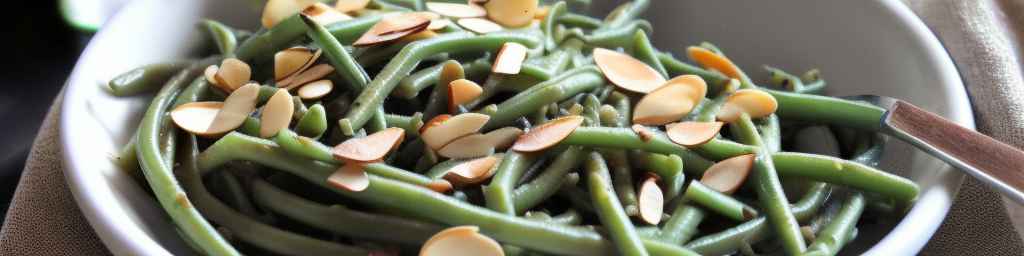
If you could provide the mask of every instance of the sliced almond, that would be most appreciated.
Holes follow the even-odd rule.
[[[499,129],[493,130],[485,134],[484,135],[488,138],[489,144],[493,145],[496,150],[503,150],[511,146],[516,140],[520,136],[524,133],[521,129],[514,127],[505,127]]]
[[[275,81],[280,81],[293,75],[302,72],[314,63],[319,56],[321,51],[305,47],[293,47],[277,52],[274,56],[274,69]]]
[[[427,2],[426,5],[427,10],[437,13],[443,16],[457,18],[470,18],[483,17],[487,15],[486,10],[479,5],[471,4],[447,3],[441,2]]]
[[[223,106],[223,102],[192,102],[180,105],[170,112],[173,122],[180,128],[190,133],[200,135],[207,135],[207,130],[212,124],[218,113]]]
[[[424,15],[416,13],[405,13],[398,15],[384,17],[352,44],[357,47],[366,46],[389,42],[408,35],[424,30],[430,24],[430,19]]]
[[[495,150],[495,145],[493,145],[490,137],[479,133],[464,136],[454,140],[437,151],[437,154],[448,158],[461,159],[481,157],[493,154]]]
[[[496,57],[493,65],[492,66],[492,72],[502,74],[517,74],[520,72],[522,65],[526,58],[528,50],[527,47],[521,44],[513,42],[508,42],[503,44]]]
[[[649,125],[661,125],[677,121],[692,111],[698,102],[703,99],[706,92],[706,85],[700,77],[688,75],[684,75],[673,79],[669,81],[664,85],[647,94],[639,101],[635,107],[633,115],[633,122],[638,124]]]
[[[539,20],[543,20],[547,16],[549,12],[551,7],[549,6],[540,6],[534,14],[534,17],[532,18]]]
[[[416,41],[423,40],[435,37],[438,35],[436,32],[429,30],[422,30],[422,31],[402,37],[395,41],[397,43],[410,43]]]
[[[666,83],[665,78],[657,71],[645,63],[638,60],[626,54],[615,51],[602,48],[595,48],[593,52],[593,57],[596,64],[608,80],[620,88],[630,91],[641,93],[648,93],[660,87]]]
[[[365,190],[369,185],[369,178],[361,165],[355,164],[345,164],[328,177],[327,182],[331,186],[349,191],[358,192]]]
[[[421,139],[432,149],[437,150],[457,138],[478,132],[489,120],[490,116],[477,113],[464,113],[452,117],[437,124],[429,127],[425,126],[425,129],[421,135]]]
[[[234,90],[225,100],[222,108],[218,113],[211,125],[206,130],[206,134],[211,135],[217,135],[226,133],[237,128],[242,125],[246,119],[255,109],[257,102],[259,91],[259,84],[251,83]]]
[[[538,8],[538,0],[490,0],[483,6],[486,10],[488,18],[504,26],[511,27],[521,27],[529,25],[533,19]]]
[[[457,24],[462,27],[478,34],[484,34],[503,30],[505,28],[500,25],[489,20],[481,18],[463,18],[456,21]]]
[[[302,10],[301,13],[308,16],[315,22],[321,25],[326,25],[341,21],[349,20],[353,18],[325,4],[321,3],[317,3]]]
[[[279,87],[285,88],[290,90],[299,86],[304,85],[312,81],[321,79],[325,77],[336,70],[333,67],[327,64],[318,64],[302,72],[288,77],[278,82],[277,85]]]
[[[653,137],[654,139],[655,135],[654,132],[647,127],[639,124],[635,124],[631,126],[631,129],[639,136],[641,140],[645,142],[650,141]]]
[[[278,89],[266,103],[261,113],[260,120],[260,137],[267,138],[274,136],[280,131],[288,128],[294,112],[294,104],[291,96],[286,89]]]
[[[233,88],[226,86],[221,85],[217,82],[216,78],[216,74],[220,68],[216,65],[209,65],[204,71],[204,75],[206,79],[209,83],[215,87],[227,93],[233,92]]]
[[[669,139],[675,143],[683,146],[690,147],[698,146],[706,143],[717,136],[725,123],[719,122],[681,122],[667,125],[666,128]]]
[[[639,211],[641,219],[649,224],[656,225],[659,223],[662,217],[664,204],[664,196],[661,189],[656,182],[658,178],[652,177],[648,177],[642,184],[639,189],[638,198]]]
[[[331,92],[333,88],[333,83],[329,80],[320,80],[311,82],[301,87],[298,91],[298,95],[301,99],[306,100],[314,100],[319,99],[325,96]]]
[[[539,126],[533,128],[528,132],[519,137],[510,149],[520,152],[534,152],[546,149],[557,144],[567,137],[578,127],[584,122],[584,117],[574,115],[572,116],[566,116],[552,120]]]
[[[370,0],[339,0],[335,2],[335,9],[341,12],[346,13],[350,12],[359,11],[365,9],[370,2]]]
[[[242,61],[235,58],[229,58],[224,60],[223,60],[217,72],[214,77],[218,84],[225,87],[229,87],[233,89],[237,89],[250,81],[251,75],[251,69],[249,65]]]
[[[474,100],[482,94],[482,87],[470,80],[464,79],[459,79],[453,81],[448,84],[449,102],[449,111],[454,113],[458,106]]]
[[[738,67],[732,61],[725,57],[702,47],[691,46],[687,48],[687,53],[690,59],[696,62],[703,67],[707,69],[714,69],[722,73],[731,78],[740,79],[742,73]]]
[[[752,118],[758,118],[768,116],[774,113],[778,107],[778,103],[774,97],[770,94],[761,90],[755,89],[741,89],[728,96],[725,103],[717,116],[717,120],[733,123],[743,113],[747,113]]]
[[[333,148],[332,152],[335,158],[341,160],[348,162],[373,162],[381,159],[403,140],[405,133],[403,129],[395,127],[391,127],[369,135],[365,137],[349,139],[338,145]]]
[[[445,174],[444,178],[457,186],[461,186],[477,184],[493,176],[495,165],[499,162],[500,157],[492,155],[461,163],[453,167]]]
[[[269,0],[264,7],[261,19],[261,22],[264,28],[271,28],[279,22],[296,14],[302,10],[316,3],[316,0]]]
[[[440,114],[431,119],[424,123],[424,125],[420,127],[419,132],[421,134],[429,128],[437,126],[451,118],[452,116],[448,114]]]
[[[420,251],[419,256],[504,256],[504,252],[496,241],[488,237],[478,233],[479,228],[475,226],[458,226],[443,230],[430,238],[424,243]]]
[[[755,154],[747,154],[729,158],[718,162],[711,166],[704,173],[700,180],[701,183],[717,191],[727,194],[732,194],[745,182],[753,166]]]
[[[440,30],[450,25],[451,25],[451,21],[448,19],[442,18],[440,19],[432,19],[429,24],[427,28],[429,30],[435,31]]]

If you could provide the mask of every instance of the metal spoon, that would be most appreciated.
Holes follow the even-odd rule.
[[[871,103],[887,110],[880,123],[881,132],[907,142],[924,151],[969,174],[1017,202],[1024,205],[1024,152],[1014,147],[977,132],[958,125],[940,116],[898,99],[873,95],[859,95],[857,96],[847,96],[842,98]]]

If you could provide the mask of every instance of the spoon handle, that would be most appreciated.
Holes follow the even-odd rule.
[[[1010,145],[1003,143],[985,135],[958,125],[940,116],[903,101],[897,101],[886,114],[883,119],[885,132],[906,141],[940,159],[986,183],[1020,204],[1024,204],[1024,156],[1024,152]]]

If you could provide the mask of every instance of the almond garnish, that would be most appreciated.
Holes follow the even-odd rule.
[[[646,142],[651,140],[655,135],[653,131],[649,130],[649,128],[639,124],[635,124],[631,126],[631,129],[639,136],[642,141]]]
[[[451,118],[452,116],[448,114],[441,114],[436,116],[424,123],[424,125],[419,128],[419,133],[421,134],[428,129],[436,126]]]
[[[430,19],[426,16],[418,13],[405,13],[398,15],[384,17],[353,43],[353,46],[361,47],[384,43],[396,40],[407,35],[413,34],[426,29],[430,23]]]
[[[539,126],[533,128],[528,132],[519,137],[510,149],[520,152],[534,152],[546,149],[557,144],[567,137],[578,127],[584,122],[584,117],[574,115],[572,116],[567,116],[552,120]]]
[[[288,128],[294,112],[294,104],[291,96],[286,89],[278,89],[267,102],[264,107],[260,117],[260,137],[264,138],[268,138],[277,134],[280,130]]]
[[[341,21],[348,20],[352,19],[352,17],[341,12],[325,4],[321,3],[317,3],[302,10],[301,13],[310,17],[315,23],[322,25],[326,25]]]
[[[443,230],[430,238],[424,243],[420,251],[419,256],[504,256],[504,252],[496,241],[488,237],[478,233],[479,228],[475,226],[458,226]]]
[[[538,0],[492,0],[484,4],[488,18],[506,27],[521,27],[529,25],[533,19],[538,8]]]
[[[223,106],[211,124],[206,130],[205,135],[217,135],[226,133],[237,128],[242,125],[246,119],[255,109],[257,102],[259,91],[259,84],[251,83],[234,90],[225,100]]]
[[[512,42],[508,42],[503,44],[496,57],[493,65],[492,66],[492,72],[502,74],[518,74],[520,71],[523,63],[527,56],[527,47],[521,44]]]
[[[483,17],[487,15],[486,11],[483,7],[473,4],[443,3],[445,2],[427,2],[426,5],[427,10],[437,13],[443,16],[457,18],[470,18]]]
[[[666,128],[666,132],[670,140],[677,144],[688,147],[698,146],[706,143],[717,136],[725,123],[719,122],[681,122],[667,125]]]
[[[717,117],[718,120],[731,123],[737,120],[742,113],[746,113],[752,118],[758,118],[768,116],[774,113],[778,107],[778,103],[774,97],[766,92],[756,89],[741,89],[728,96]]]
[[[314,0],[269,0],[265,5],[262,13],[261,22],[264,28],[272,28],[279,22],[295,14],[318,2]]]
[[[223,106],[223,102],[190,102],[179,106],[170,112],[172,120],[180,128],[190,133],[200,135],[206,135],[208,129],[211,125],[217,114]]]
[[[275,81],[281,81],[289,77],[302,72],[311,66],[318,58],[322,53],[321,49],[315,50],[305,47],[293,47],[277,52],[274,56],[274,69]]]
[[[369,178],[361,165],[357,164],[345,164],[328,177],[327,182],[331,186],[353,192],[359,192],[365,190],[369,185]]]
[[[320,80],[311,82],[301,87],[298,91],[298,95],[301,99],[306,100],[314,100],[319,99],[325,96],[331,92],[333,88],[333,82],[329,80]]]
[[[370,0],[337,0],[335,3],[335,9],[341,12],[345,13],[363,10],[370,2]]]
[[[369,135],[365,137],[349,139],[338,145],[333,148],[332,152],[335,158],[341,160],[348,162],[372,162],[380,160],[403,140],[405,133],[403,129],[395,127],[391,127]]]
[[[493,130],[483,135],[488,138],[489,143],[494,146],[496,150],[503,150],[511,146],[516,140],[520,136],[524,133],[521,129],[514,127],[506,127],[494,130]]]
[[[304,85],[312,81],[324,78],[329,74],[335,71],[333,67],[327,64],[318,64],[300,73],[288,77],[281,81],[277,82],[277,87],[285,88],[290,90],[299,86]]]
[[[449,101],[449,112],[453,113],[457,110],[458,106],[469,102],[479,97],[482,93],[482,88],[473,81],[465,79],[459,79],[450,82],[448,85]]]
[[[477,184],[491,177],[494,173],[494,167],[499,162],[500,157],[492,155],[464,162],[453,167],[445,174],[444,179],[447,180],[457,186],[461,186]]]
[[[690,59],[696,62],[703,67],[707,69],[713,69],[718,71],[731,78],[737,79],[741,79],[741,71],[732,61],[725,57],[702,47],[691,46],[687,48],[687,53]]]
[[[223,60],[214,77],[217,83],[221,86],[231,88],[232,91],[240,87],[249,82],[251,75],[251,69],[249,65],[242,61],[234,58],[229,58]]]
[[[436,152],[440,155],[448,158],[461,159],[481,157],[493,154],[495,149],[488,136],[479,133],[464,136],[456,139],[444,146]]]
[[[462,27],[478,34],[484,34],[503,30],[505,28],[500,25],[489,20],[481,18],[463,18],[456,21],[457,24]]]
[[[608,80],[617,86],[622,89],[639,93],[648,93],[660,87],[666,83],[665,78],[657,71],[652,68],[648,65],[626,54],[602,48],[595,48],[593,52],[593,57],[596,64]]]
[[[643,97],[636,105],[633,115],[633,122],[645,125],[661,125],[679,120],[686,115],[691,112],[698,102],[703,99],[706,92],[706,85],[703,80],[699,77],[691,75],[683,75],[669,81],[663,86],[652,91]]]
[[[642,220],[649,224],[656,225],[661,221],[664,204],[664,197],[662,191],[656,182],[658,178],[652,177],[648,177],[640,186],[638,194],[638,201],[640,216]]]
[[[424,126],[424,130],[421,134],[421,139],[432,149],[437,150],[457,138],[478,132],[489,120],[490,116],[477,113],[465,113],[454,116],[435,125],[433,119],[428,125]]]
[[[727,194],[732,194],[745,182],[753,166],[755,154],[747,154],[726,159],[714,164],[705,171],[699,182],[708,187],[720,192]]]

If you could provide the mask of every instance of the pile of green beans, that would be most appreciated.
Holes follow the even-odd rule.
[[[352,43],[376,24],[398,12],[425,11],[425,0],[372,0],[366,10],[353,13],[355,18],[323,25],[304,15],[291,16],[266,29],[253,33],[210,20],[201,23],[218,55],[200,59],[177,60],[140,66],[112,79],[107,87],[113,96],[127,96],[156,91],[133,138],[116,157],[117,165],[147,184],[182,236],[198,252],[209,255],[275,254],[288,255],[361,255],[396,252],[411,256],[433,235],[450,226],[471,225],[498,242],[506,255],[717,255],[743,253],[802,255],[835,255],[856,238],[863,211],[889,211],[866,218],[893,217],[907,211],[918,197],[919,186],[905,178],[877,169],[886,140],[876,133],[884,109],[862,103],[824,96],[827,84],[816,69],[799,75],[767,66],[769,78],[761,87],[741,71],[736,79],[679,59],[653,45],[651,23],[640,18],[652,1],[636,0],[623,4],[602,19],[574,13],[590,1],[542,1],[548,11],[535,25],[478,35],[455,26],[435,31],[438,35],[414,41],[353,48]],[[319,62],[335,68],[327,77],[334,85],[332,93],[312,101],[293,97],[294,111],[289,128],[260,139],[260,115],[254,114],[233,131],[213,138],[193,135],[177,127],[168,112],[186,103],[223,100],[227,95],[208,82],[202,71],[228,57],[251,64],[253,81],[269,81],[260,87],[258,104],[263,104],[277,91],[272,74],[275,53],[295,45],[323,50]],[[649,127],[643,137],[631,128],[634,108],[643,95],[619,89],[607,79],[589,52],[598,47],[621,50],[666,78],[695,74],[707,83],[707,94],[682,121],[712,122],[735,89],[765,90],[779,105],[776,113],[756,119],[744,114],[709,142],[688,148],[673,142],[662,127]],[[515,126],[527,132],[561,116],[578,115],[585,121],[552,146],[535,153],[499,148],[491,155],[500,159],[490,170],[491,178],[472,184],[453,184],[445,179],[450,170],[473,159],[447,159],[428,147],[421,133],[435,116],[476,112],[489,117],[480,132]],[[392,127],[404,129],[404,139],[381,161],[361,163],[370,185],[358,193],[330,185],[327,179],[346,163],[332,154],[333,145]],[[746,154],[756,154],[749,177],[735,193],[724,193],[700,182],[702,175],[718,161]],[[791,146],[796,134],[813,125],[831,128],[846,158],[805,153]],[[461,65],[458,77],[477,82],[483,90],[472,101],[448,108],[449,89],[439,74],[444,66]],[[498,52],[506,43],[518,43],[529,49],[519,74],[490,73]],[[646,203],[637,189],[652,176],[665,199],[659,224],[639,216]],[[699,46],[725,57],[724,52],[708,42]]]

